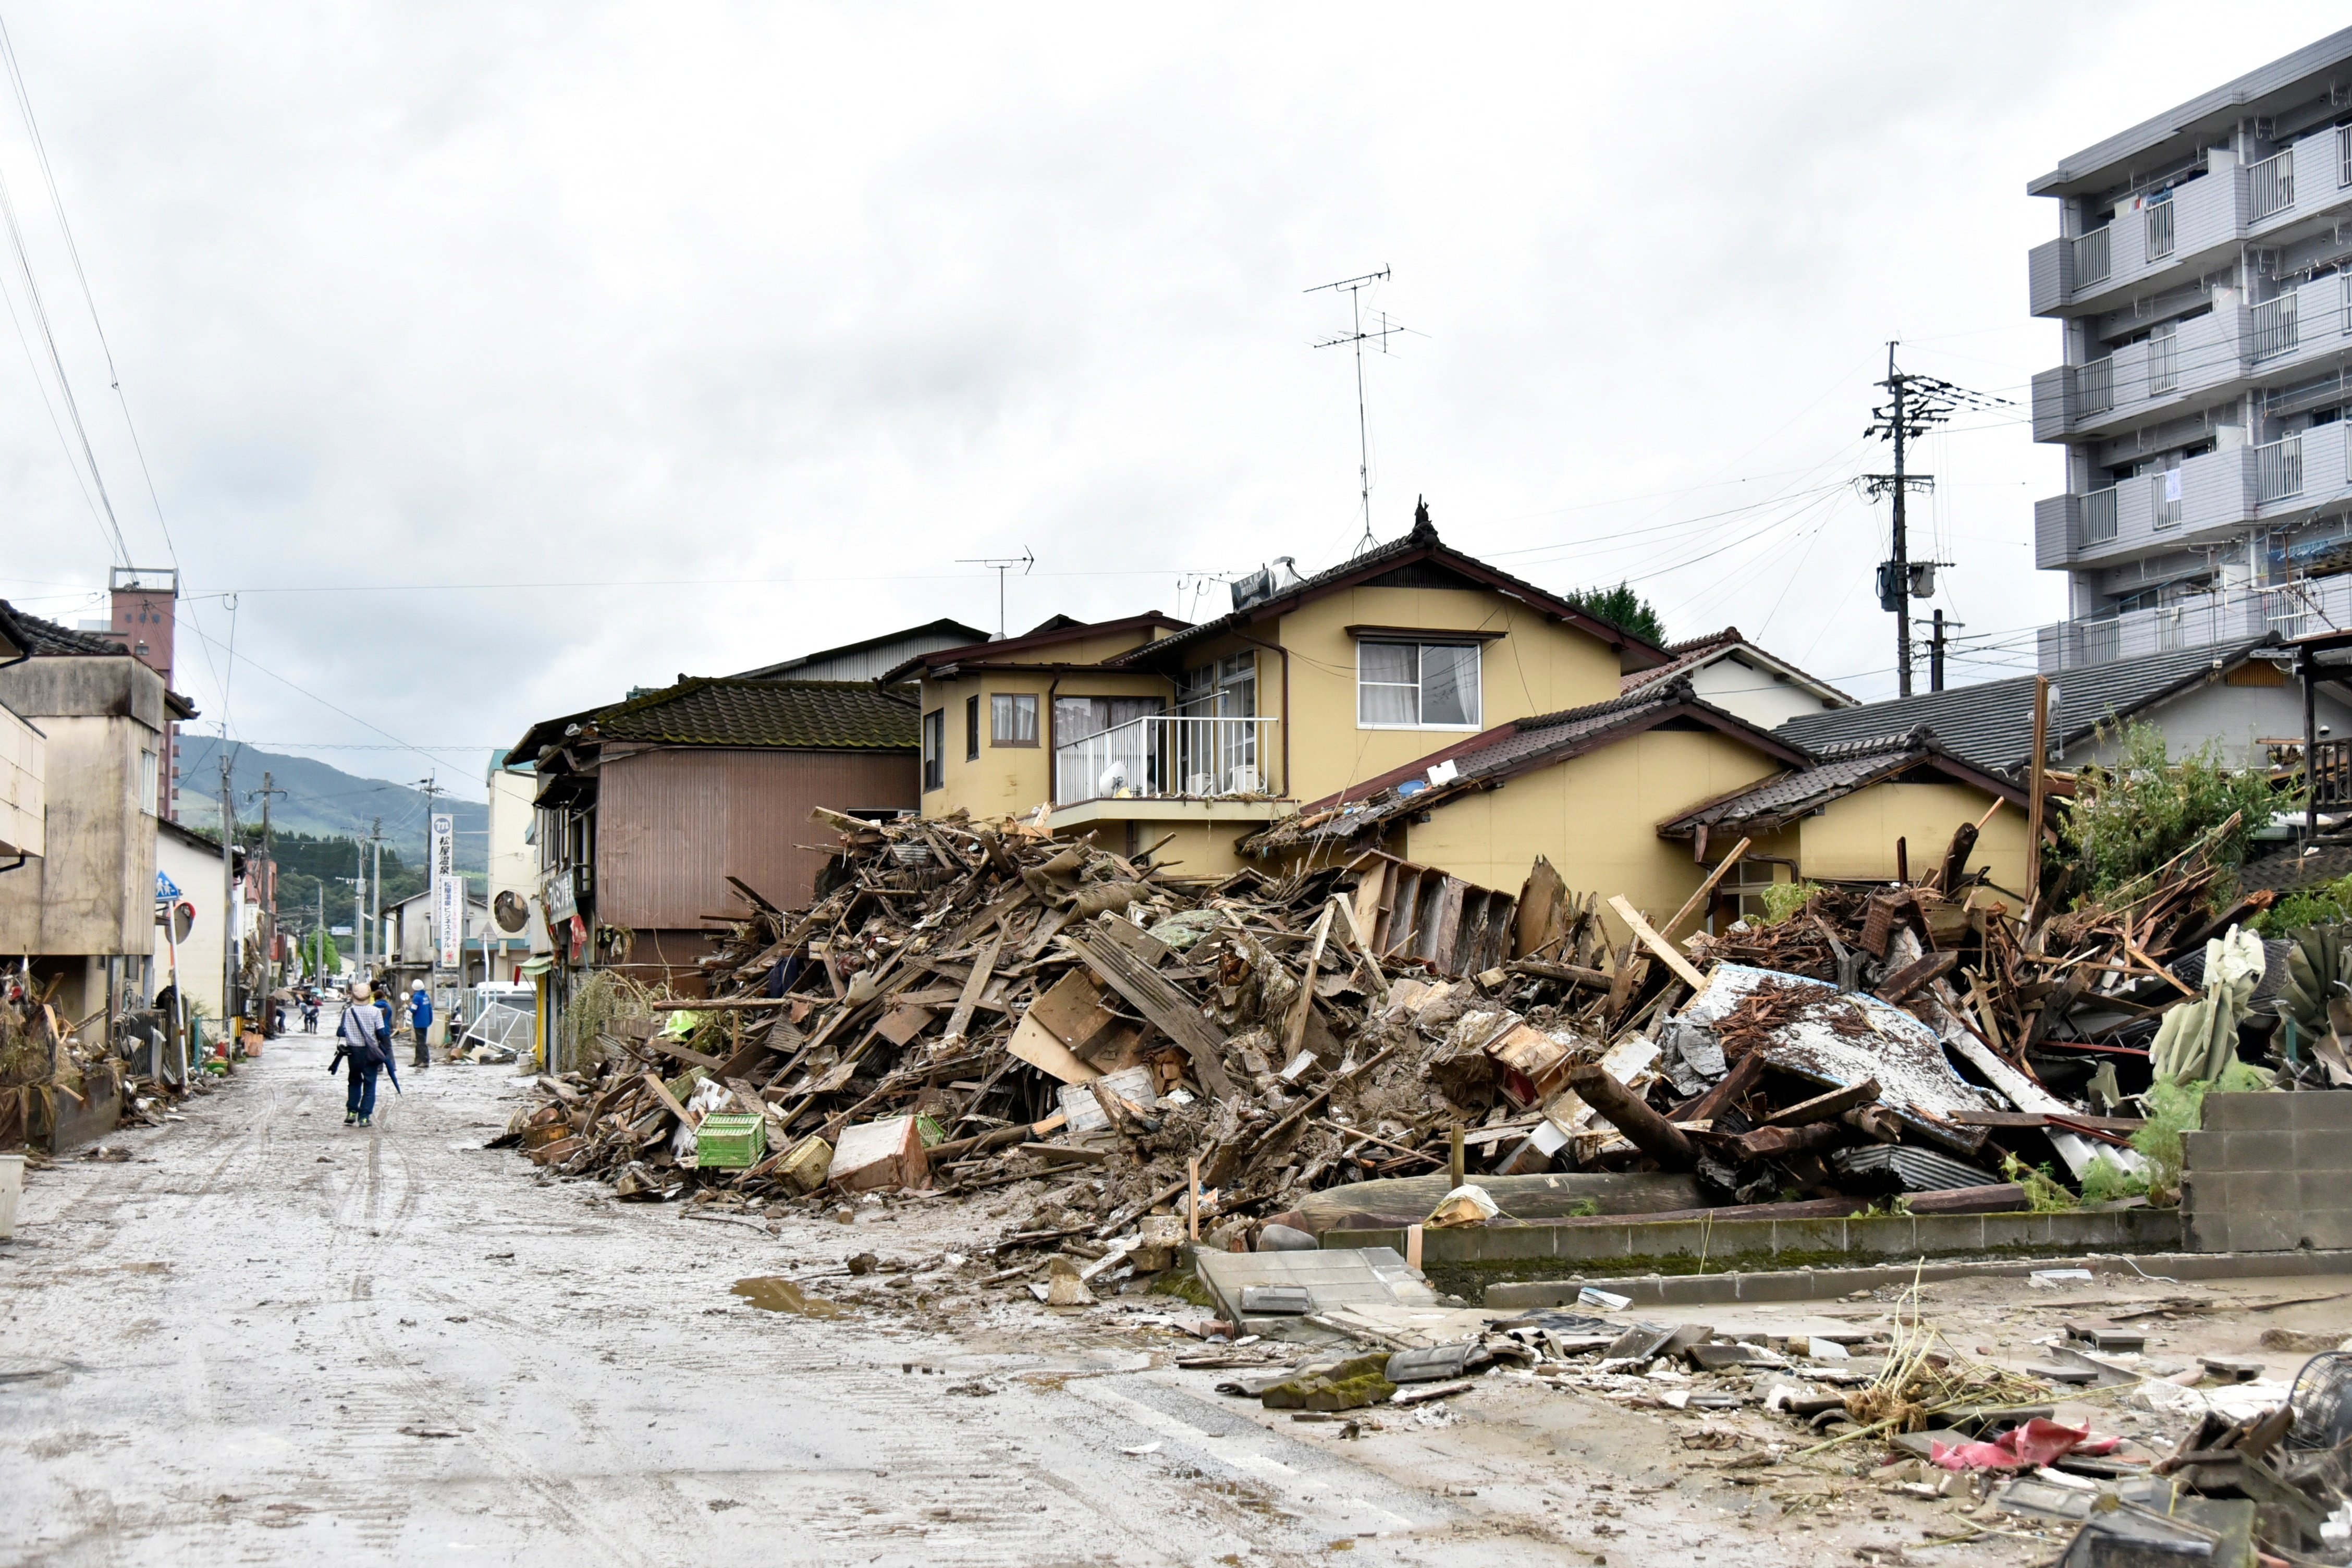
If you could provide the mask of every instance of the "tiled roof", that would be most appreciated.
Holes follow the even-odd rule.
[[[1627,672],[1621,679],[1622,689],[1629,692],[1637,687],[1706,663],[1734,649],[1744,648],[1769,666],[1815,688],[1852,701],[1844,693],[1752,643],[1734,626],[1712,634],[1666,646],[1671,662],[1654,668]]]
[[[46,657],[76,655],[124,656],[128,651],[120,642],[99,635],[75,630],[31,615],[0,600],[0,612],[5,615],[9,628],[29,655]]]
[[[1472,570],[1546,609],[1625,645],[1628,649],[1654,656],[1663,652],[1642,637],[1570,605],[1556,595],[1447,547],[1442,542],[1423,506],[1417,510],[1415,526],[1407,534],[1325,571],[1282,588],[1270,598],[1181,631],[1107,663],[1145,663],[1243,626],[1265,614],[1267,605],[1309,598],[1426,552],[1446,563]]]
[[[1800,753],[1766,732],[1695,697],[1685,679],[1654,684],[1605,703],[1508,722],[1303,808],[1297,815],[1255,834],[1241,846],[1245,853],[1265,853],[1290,847],[1353,840],[1403,815],[1412,814],[1531,768],[1562,761],[1641,732],[1672,718],[1691,717],[1793,761]],[[1450,763],[1455,773],[1443,784],[1428,783],[1429,769]]]
[[[2030,675],[1852,708],[1804,714],[1782,723],[1775,732],[1817,753],[1832,745],[1927,728],[1948,752],[1990,771],[2008,773],[2030,762],[2034,683]],[[2052,745],[2060,752],[2088,737],[2102,722],[2127,720],[2152,705],[2242,663],[2256,649],[2277,643],[2274,635],[2260,638],[2119,660],[2064,672],[2054,679],[2060,695],[2052,727]]]
[[[866,682],[798,681],[698,678],[595,712],[590,721],[603,740],[670,744],[835,750],[917,750],[919,743],[919,717],[912,688],[881,688]]]
[[[1930,734],[1924,731],[1831,748],[1811,766],[1792,771],[1707,804],[1661,825],[1662,836],[1688,837],[1699,827],[1726,826],[1767,831],[1877,783],[1925,765],[2016,800],[2022,795],[2014,786],[1949,755]]]

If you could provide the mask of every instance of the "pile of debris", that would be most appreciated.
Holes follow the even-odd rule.
[[[1969,865],[1976,829],[1963,826],[1935,871],[1914,884],[1818,890],[1790,918],[1684,938],[1748,846],[1738,845],[1682,908],[1656,924],[1621,896],[1605,901],[1626,937],[1611,940],[1598,895],[1571,895],[1540,858],[1516,901],[1370,852],[1339,866],[1205,880],[1019,823],[866,820],[819,810],[839,845],[810,910],[784,911],[736,883],[746,910],[706,966],[708,999],[656,998],[621,985],[573,1013],[575,1061],[508,1132],[541,1166],[613,1180],[623,1196],[761,1206],[811,1194],[925,1187],[952,1194],[1038,1180],[1049,1184],[1015,1244],[1121,1232],[1147,1215],[1177,1213],[1213,1247],[1253,1247],[1264,1229],[1535,1216],[1461,1184],[1559,1170],[1673,1174],[1649,1210],[1767,1205],[1784,1214],[1847,1214],[1874,1203],[1958,1214],[2169,1194],[2131,1142],[2147,1118],[2128,1113],[2157,1071],[2208,1079],[2273,1033],[2281,1086],[2324,1087],[2341,1058],[2352,946],[2326,932],[2264,945],[2242,929],[2270,895],[2209,910],[2217,868],[2195,847],[2106,904],[2053,918],[2016,914]],[[1415,1211],[1325,1201],[1366,1178],[1426,1177]]]
[[[51,1001],[60,983],[55,980],[38,994],[13,976],[0,994],[0,1151],[62,1152],[106,1135],[123,1121],[157,1124],[169,1091],[152,1079],[134,1073],[126,1056],[109,1049],[97,1026],[104,1014],[76,1021],[62,1016]],[[134,1049],[134,1037],[119,1026],[122,1053]]]

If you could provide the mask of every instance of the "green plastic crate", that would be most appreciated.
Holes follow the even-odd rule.
[[[746,1169],[757,1163],[766,1153],[765,1118],[747,1113],[708,1114],[697,1130],[697,1163],[699,1168]]]

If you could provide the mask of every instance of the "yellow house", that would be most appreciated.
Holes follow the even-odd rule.
[[[1746,879],[1725,889],[1725,902],[1734,903],[1763,881],[1875,882],[1921,879],[1937,870],[1961,824],[1981,824],[1969,861],[1993,888],[2022,903],[2028,857],[2026,791],[1946,750],[1927,730],[1821,749],[1813,764],[1739,790],[1660,824],[1662,840],[1688,842],[1692,861],[1718,858],[1741,837],[1751,840]],[[1750,903],[1736,912],[1758,913]]]
[[[1538,854],[1546,857],[1570,889],[1626,896],[1637,908],[1672,911],[1696,888],[1710,868],[1657,831],[1661,818],[1742,791],[1811,763],[1804,751],[1696,696],[1687,677],[1644,685],[1614,700],[1511,721],[1316,803],[1244,842],[1244,852],[1289,863],[1340,864],[1371,848],[1505,894],[1517,892]]]
[[[1668,663],[1666,652],[1532,585],[1444,546],[1423,507],[1410,534],[1309,579],[1269,573],[1235,587],[1235,609],[1196,626],[1155,614],[1094,625],[1058,619],[1021,637],[921,655],[883,678],[921,683],[925,816],[964,810],[983,817],[1037,814],[1056,834],[1095,832],[1107,847],[1134,853],[1158,843],[1155,861],[1213,876],[1242,866],[1236,841],[1297,812],[1299,801],[1338,795],[1503,724],[1615,699],[1623,674]],[[1740,779],[1703,770],[1690,787],[1675,787],[1648,811],[1706,798]],[[1514,889],[1541,842],[1529,838],[1510,878]]]

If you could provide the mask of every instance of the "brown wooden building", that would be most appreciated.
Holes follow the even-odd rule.
[[[562,976],[590,967],[614,967],[689,994],[700,984],[697,961],[711,951],[712,918],[742,908],[730,877],[780,908],[805,907],[825,857],[799,846],[823,840],[808,824],[813,805],[870,815],[916,809],[919,800],[918,715],[913,689],[859,682],[728,679],[692,679],[625,701],[534,724],[510,753],[510,764],[532,766],[538,778],[534,830],[541,876],[541,900]]]

